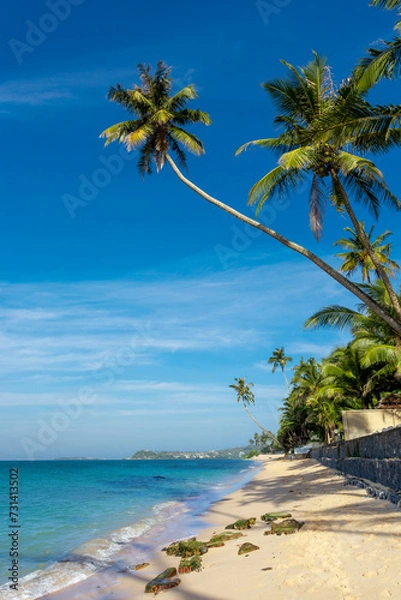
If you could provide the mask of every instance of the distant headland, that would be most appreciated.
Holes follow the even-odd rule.
[[[220,450],[198,451],[159,451],[159,452],[148,450],[139,450],[128,460],[171,460],[194,459],[243,459],[249,450],[249,447],[235,447],[237,448],[232,448]]]

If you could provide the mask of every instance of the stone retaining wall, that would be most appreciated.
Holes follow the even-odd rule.
[[[401,490],[401,426],[387,431],[362,437],[357,439],[335,443],[327,446],[310,450],[310,456],[328,467],[337,469],[345,474],[370,481],[388,487],[397,492]]]

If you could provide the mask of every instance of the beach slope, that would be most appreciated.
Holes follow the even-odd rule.
[[[401,511],[389,502],[371,498],[361,489],[345,484],[342,476],[311,459],[295,460],[264,458],[264,467],[250,482],[241,489],[215,503],[205,516],[205,528],[197,538],[208,541],[212,534],[223,532],[226,525],[240,518],[258,517],[253,529],[244,530],[244,538],[227,542],[225,546],[211,549],[203,556],[203,571],[181,575],[181,585],[158,596],[170,600],[264,600],[269,597],[278,600],[350,600],[392,598],[401,598]],[[95,597],[100,600],[128,600],[153,596],[143,594],[145,584],[156,575],[168,567],[178,567],[179,558],[165,556],[159,549],[147,569],[120,573],[118,582],[108,583],[99,579],[91,584],[91,593],[73,586],[62,594],[53,594],[52,599],[88,600]],[[261,514],[274,511],[290,512],[294,518],[305,523],[299,532],[292,535],[263,535],[267,527],[260,519]],[[258,545],[260,549],[247,555],[238,556],[238,547],[245,541]]]

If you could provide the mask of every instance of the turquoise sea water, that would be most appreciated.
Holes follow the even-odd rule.
[[[181,535],[193,533],[196,522],[195,516],[203,511],[214,501],[241,485],[253,475],[256,465],[242,460],[199,460],[143,461],[74,461],[0,462],[0,598],[38,598],[45,593],[86,577],[95,570],[109,564],[122,549],[133,548],[141,540],[139,558],[146,556],[146,538],[152,539],[152,544],[175,539]],[[18,597],[9,593],[8,577],[10,542],[9,491],[8,487],[9,471],[12,467],[19,470],[19,548],[19,575],[23,590]]]

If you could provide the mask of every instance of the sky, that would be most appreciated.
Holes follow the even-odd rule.
[[[189,177],[211,194],[252,216],[255,209],[245,206],[249,187],[276,164],[273,156],[259,148],[234,158],[236,147],[252,139],[274,135],[274,110],[260,83],[286,74],[280,58],[302,67],[316,51],[328,57],[335,84],[345,78],[371,41],[391,38],[394,15],[369,7],[367,0],[320,2],[309,0],[226,1],[133,3],[126,0],[5,0],[0,7],[0,107],[2,172],[0,311],[0,459],[43,459],[63,456],[126,457],[138,450],[199,450],[244,445],[256,430],[229,386],[239,376],[255,383],[255,415],[268,429],[277,430],[280,402],[287,392],[281,373],[272,373],[266,361],[275,348],[283,346],[294,361],[312,355],[321,358],[347,339],[345,332],[304,330],[305,319],[322,306],[335,303],[355,306],[355,299],[313,265],[263,235],[257,235],[192,193],[165,167],[160,174],[142,180],[136,171],[135,156],[114,145],[104,148],[99,132],[125,117],[122,109],[106,100],[108,88],[118,82],[128,87],[137,82],[136,64],[163,60],[173,67],[174,90],[194,82],[200,97],[193,103],[211,114],[212,126],[193,129],[205,143],[206,155],[189,158]],[[333,245],[349,222],[328,209],[323,238],[318,245],[308,227],[306,189],[264,213],[265,222],[338,266]],[[401,197],[397,151],[376,159],[393,191]],[[394,258],[401,257],[398,216],[384,210],[376,231],[393,230]],[[398,83],[381,83],[372,95],[375,102],[397,101]],[[359,216],[370,224],[371,218],[360,210]]]

